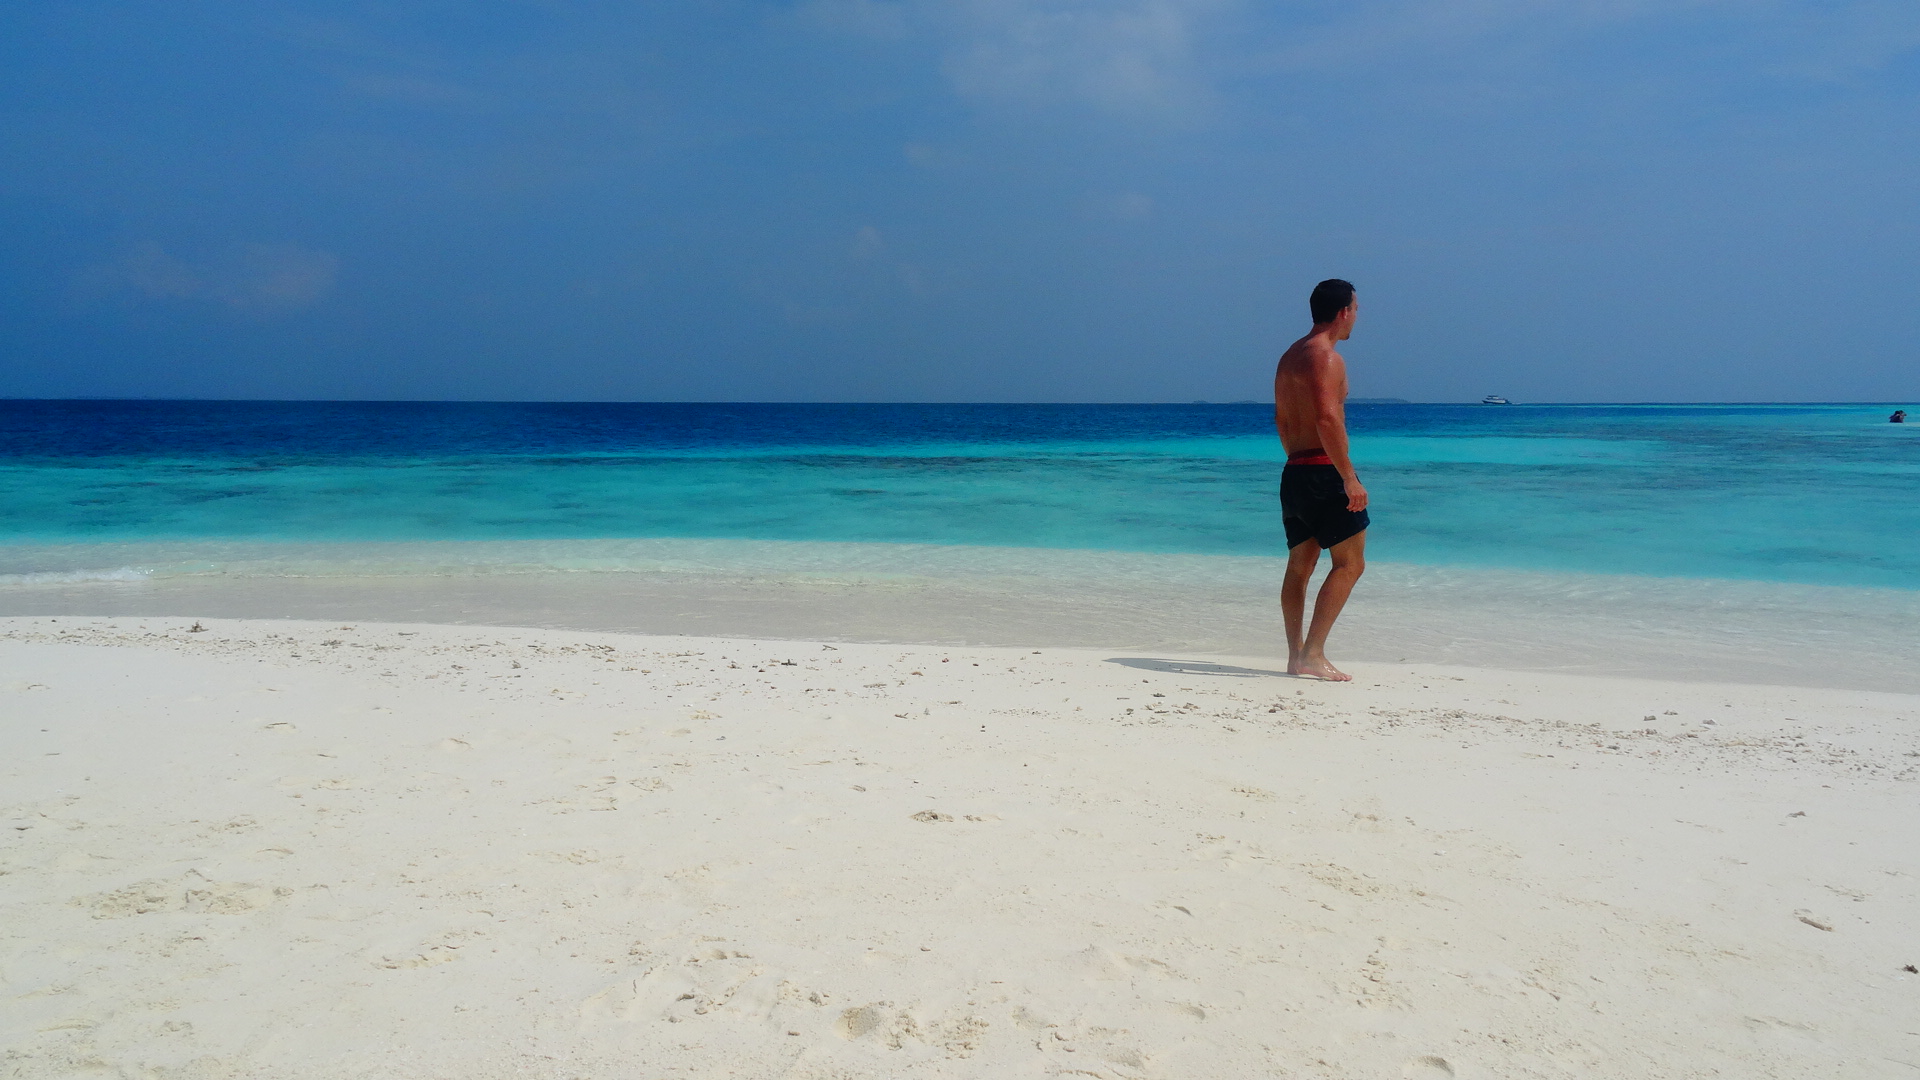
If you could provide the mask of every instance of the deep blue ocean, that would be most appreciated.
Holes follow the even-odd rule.
[[[33,552],[49,545],[144,541],[354,541],[663,538],[870,541],[1246,555],[1282,552],[1277,490],[1282,458],[1267,405],[581,404],[0,401],[0,536],[9,571],[33,571]],[[1920,424],[1887,424],[1892,405],[1354,405],[1348,409],[1354,457],[1374,501],[1369,556],[1403,563],[1920,588]]]

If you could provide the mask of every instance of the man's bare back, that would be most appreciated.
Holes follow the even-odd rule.
[[[1284,448],[1291,454],[1316,448],[1326,452],[1345,479],[1353,476],[1344,429],[1344,404],[1349,391],[1344,359],[1335,349],[1333,336],[1328,328],[1317,328],[1291,345],[1278,362],[1274,381],[1275,425]],[[1338,423],[1327,423],[1337,413]],[[1351,509],[1364,509],[1364,501]]]
[[[1347,387],[1345,364],[1335,345],[1350,336],[1358,310],[1351,284],[1335,279],[1317,285],[1311,303],[1316,324],[1310,333],[1289,346],[1277,365],[1274,382],[1276,430],[1290,458],[1282,480],[1282,503],[1290,554],[1281,600],[1289,641],[1289,673],[1336,681],[1350,680],[1324,657],[1325,639],[1363,569],[1368,498],[1350,459],[1344,412]],[[1312,626],[1303,630],[1306,587],[1323,549],[1331,554],[1333,566],[1316,600]]]

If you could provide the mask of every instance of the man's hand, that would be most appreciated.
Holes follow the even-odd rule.
[[[1344,486],[1348,499],[1347,509],[1351,512],[1358,512],[1366,509],[1368,505],[1368,494],[1356,477],[1344,479]]]

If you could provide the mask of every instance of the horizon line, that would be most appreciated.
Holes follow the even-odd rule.
[[[0,404],[27,403],[91,403],[114,402],[145,403],[319,404],[576,405],[664,405],[903,406],[907,405],[991,406],[1022,405],[1075,406],[1121,406],[1270,405],[1263,399],[1118,400],[1098,401],[1045,400],[769,400],[727,399],[419,398],[301,398],[102,396],[0,397]],[[1901,406],[1900,400],[1752,400],[1546,400],[1509,402],[1505,407],[1569,406],[1682,406],[1691,405],[1802,406]],[[1383,396],[1350,397],[1348,405],[1453,405],[1482,406],[1486,403],[1472,399],[1422,400]]]

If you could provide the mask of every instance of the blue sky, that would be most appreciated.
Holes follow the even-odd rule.
[[[1347,351],[1355,394],[1450,400],[1902,400],[1920,394],[1920,5],[1908,0],[1370,0],[1257,4],[1224,0],[806,0],[795,2],[34,2],[0,11],[0,396],[722,400],[1227,400],[1263,397],[1276,353],[1305,328],[1305,294],[1321,276],[1357,282],[1363,317]]]

